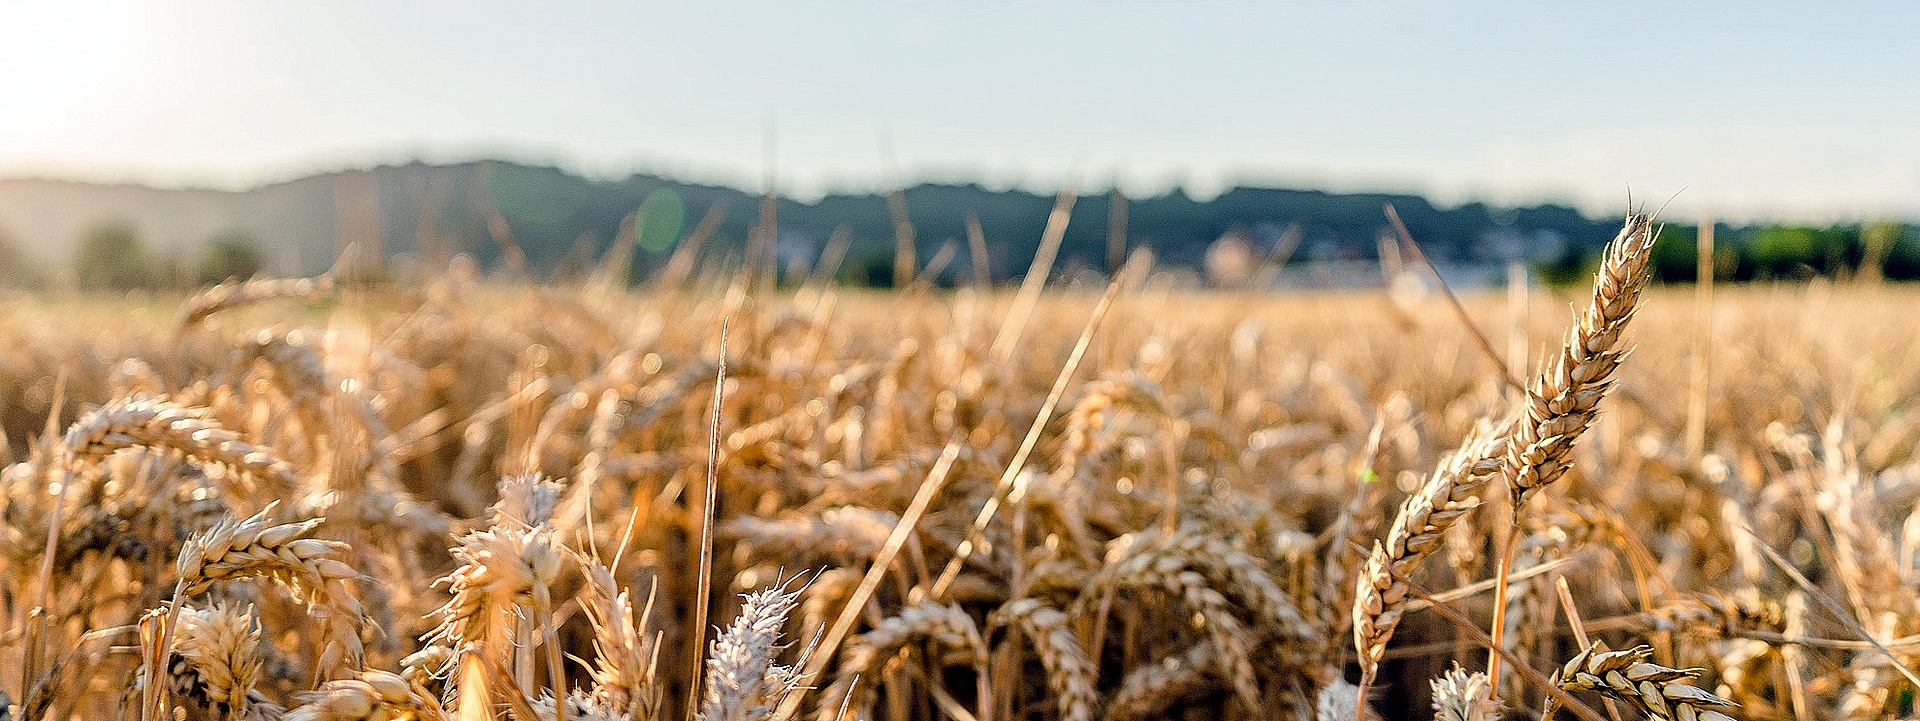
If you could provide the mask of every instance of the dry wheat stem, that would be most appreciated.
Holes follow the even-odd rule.
[[[686,716],[693,717],[698,713],[702,676],[699,649],[703,649],[711,596],[715,504],[717,500],[720,431],[727,371],[727,346],[731,316],[723,318],[708,434],[708,458],[703,490],[704,498],[701,505],[699,559],[696,579],[697,587],[694,611],[694,633],[692,637],[693,686],[688,695]]]
[[[1013,486],[1051,417],[1122,285],[1123,277],[1115,277],[1093,309],[1080,335],[1016,452],[997,483],[993,493],[976,516],[955,554],[932,585],[931,598],[941,599],[973,552],[984,540],[984,532]]]
[[[885,545],[869,566],[864,576],[816,647],[803,667],[801,678],[818,678],[852,628],[859,614],[878,587],[897,554],[917,528],[928,507],[945,482],[960,452],[960,443],[954,442],[947,445],[889,536]],[[798,709],[799,695],[794,693],[784,700],[772,718],[779,721],[793,718]]]
[[[1652,276],[1651,250],[1657,238],[1651,215],[1630,213],[1619,234],[1606,248],[1588,306],[1570,330],[1560,351],[1541,369],[1529,388],[1523,414],[1508,436],[1503,464],[1513,520],[1504,532],[1496,583],[1491,636],[1497,646],[1503,639],[1508,575],[1514,562],[1515,537],[1526,502],[1535,494],[1558,480],[1571,468],[1573,446],[1597,416],[1599,404],[1612,387],[1611,375],[1629,352],[1616,346],[1638,307],[1639,295]],[[1499,688],[1501,657],[1495,654],[1488,659],[1488,675],[1495,688]]]

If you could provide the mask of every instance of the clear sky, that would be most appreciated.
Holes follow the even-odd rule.
[[[1681,189],[1680,213],[1710,207],[1728,219],[1920,216],[1920,3],[1170,2],[528,2],[0,0],[0,172],[234,188],[347,165],[500,156],[552,163],[605,178],[640,170],[759,188],[771,147],[781,190],[801,197],[927,178],[1049,189],[1067,181],[1152,194],[1179,184],[1202,197],[1237,182],[1425,192],[1442,202],[1563,200],[1597,211],[1622,208],[1627,193],[1656,202]]]

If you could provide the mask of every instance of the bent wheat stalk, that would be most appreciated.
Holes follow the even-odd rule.
[[[1497,646],[1503,639],[1508,578],[1514,559],[1516,535],[1525,504],[1539,491],[1559,480],[1571,466],[1574,444],[1597,416],[1599,404],[1612,388],[1611,376],[1630,351],[1619,347],[1622,334],[1637,309],[1641,293],[1651,278],[1651,250],[1657,238],[1651,214],[1631,213],[1617,236],[1607,247],[1588,306],[1571,329],[1560,351],[1544,366],[1529,387],[1523,414],[1507,439],[1503,465],[1513,514],[1501,545],[1502,557],[1497,569],[1491,637]],[[1487,672],[1492,688],[1499,689],[1501,656],[1489,655]]]

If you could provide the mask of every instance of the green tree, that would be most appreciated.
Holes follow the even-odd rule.
[[[1746,251],[1761,275],[1779,277],[1792,275],[1804,268],[1811,269],[1819,262],[1820,240],[1819,234],[1813,228],[1785,226],[1765,227],[1756,234]]]
[[[129,225],[116,223],[97,227],[85,235],[74,252],[73,265],[76,280],[83,290],[122,290],[152,286],[155,281],[158,267],[139,239],[135,230]]]
[[[234,231],[222,235],[210,242],[202,255],[197,272],[197,281],[203,284],[219,283],[229,279],[247,279],[259,273],[265,266],[264,253],[253,237],[242,232]]]

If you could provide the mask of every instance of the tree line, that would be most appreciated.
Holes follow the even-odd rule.
[[[845,284],[885,287],[900,277],[895,261],[902,229],[908,229],[916,269],[938,256],[947,259],[935,282],[1011,281],[1026,272],[1059,199],[1018,189],[998,190],[971,184],[920,184],[894,192],[833,193],[816,200],[768,199],[741,190],[638,174],[614,181],[583,178],[558,169],[496,161],[446,165],[413,164],[344,172],[289,182],[316,189],[291,205],[284,199],[235,211],[257,220],[245,230],[210,237],[195,251],[178,257],[148,249],[135,222],[103,222],[85,233],[65,261],[37,265],[0,231],[0,284],[29,287],[63,279],[87,289],[161,288],[214,282],[259,272],[312,273],[324,270],[349,237],[389,267],[430,273],[455,255],[471,256],[485,269],[556,281],[583,275],[611,255],[627,259],[626,277],[638,281],[657,275],[691,238],[700,239],[699,264],[721,270],[745,267],[749,252],[761,253],[784,278],[824,271],[819,261],[838,237],[845,253],[832,272]],[[1111,267],[1116,253],[1141,246],[1152,250],[1163,268],[1199,268],[1216,244],[1236,243],[1259,257],[1298,265],[1372,262],[1394,233],[1383,209],[1391,205],[1429,257],[1452,266],[1497,268],[1524,262],[1549,282],[1580,282],[1618,226],[1617,217],[1591,217],[1556,203],[1506,209],[1477,202],[1441,208],[1416,195],[1239,187],[1204,200],[1176,190],[1133,199],[1114,192],[1087,192],[1073,201],[1055,269],[1060,273],[1099,272]],[[1735,281],[1864,275],[1904,280],[1920,278],[1920,234],[1911,223],[1875,222],[1825,225],[1778,224],[1716,225],[1716,276]],[[1668,223],[1654,259],[1660,280],[1680,283],[1694,279],[1697,227]],[[302,258],[301,267],[275,267],[267,258]],[[365,209],[341,201],[343,197],[368,199]],[[975,236],[986,252],[971,252]]]

